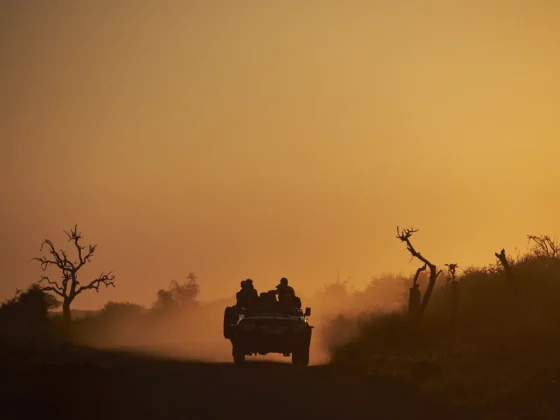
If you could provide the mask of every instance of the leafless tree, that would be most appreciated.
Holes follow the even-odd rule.
[[[449,287],[450,285],[451,291],[451,324],[455,325],[459,299],[458,282],[456,278],[456,269],[458,268],[458,264],[454,263],[446,264],[444,265],[448,268],[448,274],[447,283]]]
[[[400,231],[397,225],[397,238],[406,243],[407,249],[411,254],[413,259],[415,257],[425,264],[430,270],[429,282],[421,302],[418,312],[418,317],[422,317],[425,311],[427,306],[437,279],[442,270],[437,271],[437,267],[417,251],[416,251],[410,241],[411,236],[419,230],[413,230],[413,228]],[[419,275],[418,270],[417,273]]]
[[[83,266],[90,262],[93,255],[96,249],[97,245],[88,245],[87,249],[79,243],[82,236],[77,230],[77,224],[70,232],[64,231],[68,238],[68,242],[73,242],[77,252],[77,260],[71,260],[63,249],[57,251],[52,241],[45,239],[41,246],[41,252],[46,245],[49,255],[31,259],[39,262],[42,270],[46,271],[49,266],[54,266],[61,272],[59,281],[52,280],[46,275],[41,276],[40,283],[43,283],[42,290],[54,293],[62,298],[63,318],[65,322],[69,322],[71,318],[70,306],[76,297],[85,290],[95,290],[98,292],[101,285],[106,287],[113,286],[115,277],[111,272],[107,273],[102,272],[98,277],[88,282],[82,284],[78,279],[79,272]]]
[[[534,244],[532,250],[535,255],[548,257],[554,259],[560,259],[560,243],[556,238],[552,238],[548,235],[527,235],[529,243],[533,240]]]
[[[507,288],[509,291],[508,295],[509,301],[508,311],[512,314],[512,320],[516,325],[521,326],[523,321],[523,316],[525,305],[520,288],[521,284],[516,277],[508,261],[505,250],[503,248],[500,252],[495,254],[502,266],[507,276],[508,281]]]
[[[456,277],[456,270],[458,267],[459,266],[455,263],[449,263],[451,264],[446,264],[444,265],[448,267],[448,278],[447,280],[448,284],[456,283],[457,282]]]
[[[513,282],[515,279],[513,272],[510,266],[505,253],[505,249],[502,249],[500,253],[495,253],[495,255],[498,259],[502,265],[509,279]]]
[[[418,279],[421,273],[427,269],[427,265],[425,263],[422,267],[418,268],[414,277],[412,286],[409,290],[408,312],[409,316],[412,320],[417,320],[419,317],[419,311],[421,304],[421,294],[419,290]]]

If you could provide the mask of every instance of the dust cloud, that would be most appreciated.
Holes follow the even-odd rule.
[[[185,308],[159,312],[142,308],[124,308],[111,314],[103,310],[96,314],[76,320],[80,338],[86,344],[94,348],[116,350],[124,350],[184,360],[211,362],[232,362],[231,342],[223,337],[223,316],[225,307],[235,304],[233,297],[206,303],[197,302]],[[330,361],[329,347],[334,344],[338,345],[352,339],[352,329],[347,327],[344,331],[337,331],[333,326],[333,320],[342,317],[354,317],[361,314],[400,309],[408,280],[402,276],[387,275],[374,279],[362,290],[352,290],[352,286],[346,282],[337,282],[326,285],[311,297],[301,296],[303,307],[310,307],[313,312],[308,322],[314,327],[310,350],[310,365],[326,364]],[[272,353],[265,356],[260,355],[248,357],[248,361],[271,361],[291,363],[291,358],[278,354]]]

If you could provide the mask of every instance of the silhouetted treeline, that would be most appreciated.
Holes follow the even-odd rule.
[[[37,284],[34,284],[24,291],[17,291],[14,297],[8,299],[0,305],[0,345],[5,346],[9,345],[13,347],[27,347],[44,344],[45,342],[54,338],[54,329],[49,318],[49,311],[59,307],[60,303],[52,296],[47,293]]]
[[[525,253],[514,258],[508,257],[508,273],[500,262],[483,267],[468,267],[455,277],[455,284],[441,277],[434,290],[430,302],[420,324],[410,322],[404,301],[400,310],[354,315],[342,315],[332,318],[325,332],[325,339],[330,346],[332,362],[341,365],[355,365],[362,369],[374,370],[411,379],[429,391],[473,410],[495,404],[504,407],[504,399],[510,398],[514,412],[520,412],[519,404],[534,413],[537,408],[543,412],[560,409],[550,404],[554,399],[543,400],[543,395],[558,391],[555,380],[560,374],[560,337],[557,332],[560,321],[560,259],[557,253],[544,251],[537,245]]]
[[[560,339],[557,328],[560,322],[560,255],[556,241],[546,236],[532,236],[533,246],[527,253],[512,258],[504,251],[495,253],[496,262],[484,267],[461,267],[456,264],[437,264],[444,270],[438,277],[420,322],[413,322],[409,314],[409,294],[415,275],[384,275],[373,278],[363,290],[353,290],[348,282],[331,282],[312,297],[303,298],[304,304],[313,308],[312,324],[316,326],[311,346],[323,345],[329,349],[332,363],[409,378],[429,392],[473,410],[478,406],[519,407],[514,404],[544,411],[541,418],[554,418],[547,414],[558,408],[550,405],[554,398],[543,399],[543,395],[556,395],[560,390],[555,382],[560,375]],[[223,308],[234,301],[222,301],[203,305],[198,301],[199,287],[196,277],[192,274],[183,282],[172,282],[167,289],[154,291],[154,303],[147,307],[128,302],[109,302],[100,310],[72,320],[70,330],[64,329],[60,312],[53,312],[61,305],[36,284],[0,305],[0,339],[3,344],[33,349],[65,340],[95,347],[139,347],[179,343],[179,348],[188,348],[206,340],[209,345],[198,349],[205,355],[219,343],[224,344],[229,361],[229,350],[221,334]],[[430,283],[430,271],[417,270],[419,291],[426,291]],[[470,418],[479,418],[474,410]],[[505,413],[501,418],[513,418]],[[236,288],[232,284],[232,298]]]
[[[86,311],[85,315],[74,317],[69,325],[63,321],[63,314],[55,310],[61,307],[61,302],[46,292],[39,284],[34,284],[25,291],[20,291],[0,305],[0,342],[12,348],[49,346],[53,344],[66,342],[74,344],[101,346],[110,346],[115,343],[137,342],[140,337],[145,336],[148,344],[151,336],[148,330],[160,330],[173,319],[183,319],[198,307],[199,284],[196,277],[192,272],[184,282],[171,281],[169,288],[157,291],[153,305],[149,308],[129,302],[107,302],[100,311]]]
[[[73,337],[76,343],[100,347],[147,345],[156,342],[161,342],[161,336],[165,334],[170,335],[168,329],[172,325],[176,330],[178,322],[185,325],[197,310],[199,306],[198,297],[200,289],[195,273],[190,273],[185,281],[180,282],[172,281],[167,289],[161,289],[156,293],[156,297],[150,308],[128,302],[107,302],[100,311],[75,319],[73,323]],[[185,328],[181,328],[181,332],[175,331],[175,335],[186,334]]]

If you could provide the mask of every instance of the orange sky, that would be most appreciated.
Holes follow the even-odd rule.
[[[526,247],[526,233],[560,234],[560,76],[560,3],[556,1],[336,1],[332,0],[168,1],[25,2],[7,0],[0,4],[1,231],[0,298],[38,279],[42,271],[29,261],[47,236],[66,248],[63,231],[78,222],[87,242],[100,243],[89,274],[111,269],[117,273],[118,288],[79,297],[75,307],[96,308],[108,299],[151,304],[158,289],[194,270],[200,276],[203,300],[229,296],[243,278],[253,277],[259,290],[272,288],[281,276],[287,276],[299,292],[309,294],[341,272],[361,288],[372,274],[417,268],[395,236],[396,224],[419,227],[415,246],[436,263],[485,264],[493,261],[493,251]]]

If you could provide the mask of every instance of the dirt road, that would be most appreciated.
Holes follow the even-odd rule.
[[[2,366],[0,383],[1,419],[152,419],[286,419],[428,419],[449,418],[438,405],[427,401],[411,386],[390,378],[345,371],[328,366],[311,366],[305,369],[298,369],[287,363],[252,362],[240,367],[227,363],[208,363],[167,360],[160,357],[149,357],[103,352],[91,352],[90,354],[58,361],[51,358],[46,364],[41,362],[34,365]]]

